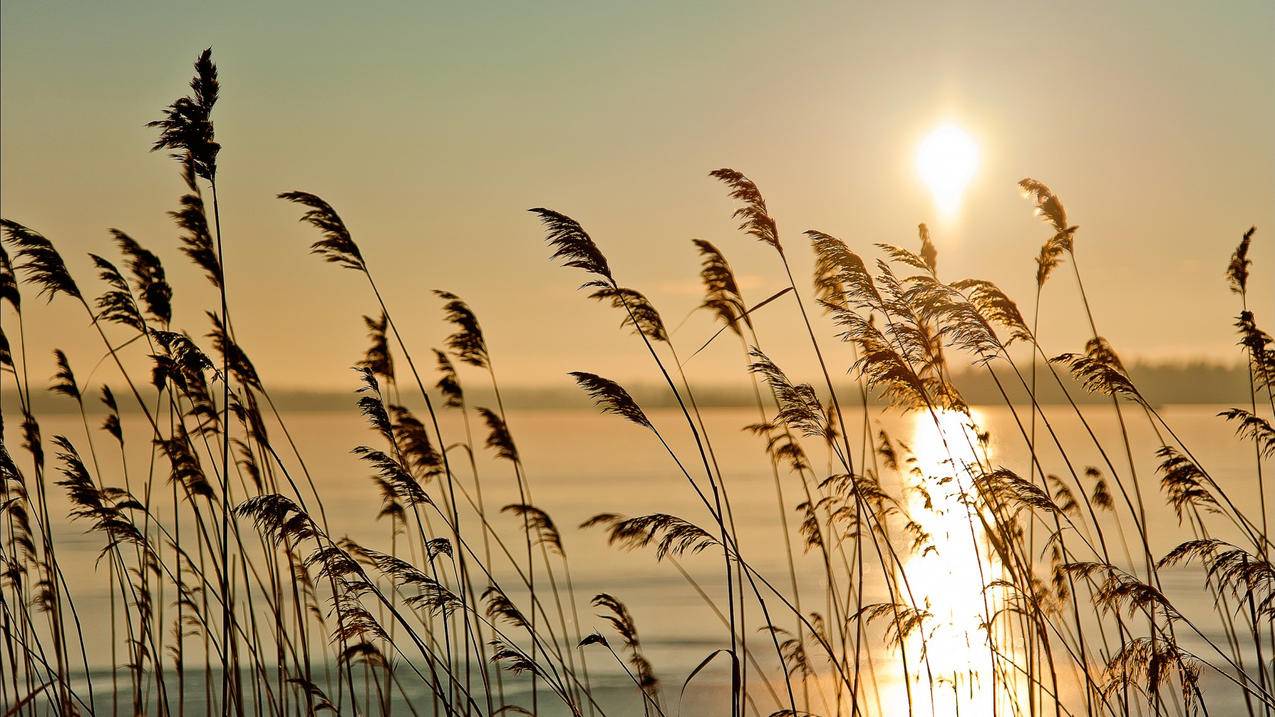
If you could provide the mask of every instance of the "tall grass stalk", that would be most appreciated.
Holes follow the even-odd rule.
[[[52,240],[5,218],[0,268],[0,386],[15,411],[0,451],[0,695],[7,714],[297,714],[584,715],[688,713],[693,692],[717,715],[805,714],[1178,715],[1275,712],[1275,585],[1266,483],[1275,449],[1275,345],[1249,304],[1254,230],[1244,234],[1226,269],[1249,386],[1245,404],[1221,412],[1252,464],[1208,465],[1199,436],[1185,432],[1141,389],[1104,336],[1073,251],[1077,233],[1056,193],[1035,179],[1021,182],[1051,232],[1036,260],[1030,320],[993,282],[942,275],[928,228],[919,226],[919,250],[844,241],[814,229],[805,233],[814,261],[812,298],[756,184],[735,169],[710,173],[728,187],[740,229],[769,248],[778,291],[750,307],[723,252],[697,239],[702,301],[717,331],[685,353],[648,296],[619,282],[601,249],[578,222],[557,211],[534,209],[557,261],[585,272],[588,295],[620,312],[673,410],[648,413],[620,383],[580,370],[571,376],[601,412],[621,417],[653,440],[649,448],[689,489],[695,515],[597,513],[582,524],[620,551],[647,551],[670,565],[721,637],[685,675],[651,662],[663,625],[604,585],[582,595],[576,538],[553,519],[552,495],[531,490],[539,456],[515,442],[514,426],[526,426],[498,373],[477,316],[459,295],[441,291],[446,349],[433,351],[438,382],[428,386],[400,329],[416,315],[394,311],[345,222],[325,200],[302,191],[282,194],[321,235],[311,251],[362,276],[370,290],[369,347],[359,360],[357,405],[375,439],[349,443],[382,502],[373,546],[344,533],[348,511],[328,516],[326,479],[237,338],[229,307],[212,113],[221,84],[209,50],[198,57],[190,93],[165,108],[155,145],[178,158],[186,188],[172,216],[181,232],[178,245],[218,293],[203,330],[173,318],[173,292],[158,256],[116,228],[109,235],[122,262],[91,253],[96,283],[79,284]],[[725,332],[734,333],[747,363],[737,382],[750,393],[751,431],[765,444],[755,472],[772,483],[777,519],[762,527],[778,562],[767,575],[765,545],[750,545],[746,458],[726,451],[690,362]],[[71,427],[45,438],[29,370],[23,289],[82,308],[97,356],[55,352],[52,389],[75,415]],[[1050,354],[1045,340],[1064,333],[1040,318],[1045,284],[1065,260],[1075,280],[1087,342],[1068,353]],[[989,380],[1009,434],[992,436],[960,389],[965,374]],[[460,373],[473,369],[492,393],[492,408],[474,407],[487,432],[476,439]],[[100,592],[86,598],[75,570],[86,543],[99,552]],[[770,321],[796,322],[809,346],[761,342]],[[789,377],[790,351],[814,358],[815,385]],[[103,691],[89,647],[104,640],[111,689]],[[888,435],[884,422],[906,415],[920,440]],[[489,460],[503,461],[514,480],[500,490]],[[829,336],[849,344],[848,360],[824,348]],[[1081,393],[1099,394],[1111,413],[1087,407]],[[89,537],[72,544],[64,516]],[[494,523],[515,520],[520,536],[507,536]],[[1163,556],[1151,542],[1154,537],[1178,543]],[[107,385],[94,376],[104,362],[113,369]]]

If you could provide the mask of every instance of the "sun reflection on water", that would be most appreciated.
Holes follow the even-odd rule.
[[[921,713],[928,713],[932,698],[934,715],[991,714],[996,694],[995,666],[984,626],[1001,603],[995,591],[984,588],[998,578],[999,567],[989,554],[977,514],[973,512],[973,479],[978,465],[986,465],[988,451],[979,443],[976,411],[969,416],[955,411],[917,413],[912,428],[910,447],[914,457],[905,476],[907,512],[926,536],[916,551],[906,551],[900,582],[901,600],[929,613],[922,633],[912,632],[904,646],[909,656],[909,677],[914,707]],[[906,693],[900,684],[894,707],[887,714],[906,714]]]

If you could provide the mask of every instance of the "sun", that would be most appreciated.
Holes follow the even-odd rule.
[[[944,123],[933,130],[920,142],[916,154],[916,167],[921,179],[931,191],[937,209],[941,217],[947,218],[956,214],[959,209],[963,192],[976,173],[979,163],[978,148],[973,138],[963,128],[951,123]]]

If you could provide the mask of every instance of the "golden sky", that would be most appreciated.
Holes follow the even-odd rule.
[[[483,321],[499,371],[509,383],[566,383],[565,371],[582,368],[625,380],[654,380],[636,339],[618,330],[619,315],[574,291],[580,275],[553,265],[528,207],[548,206],[578,218],[608,255],[620,281],[648,293],[674,326],[699,302],[694,237],[709,239],[725,250],[754,302],[781,288],[779,271],[770,250],[735,232],[725,191],[706,172],[725,165],[741,170],[761,185],[799,272],[811,265],[800,231],[820,228],[873,257],[875,241],[914,246],[916,223],[931,220],[945,279],[975,276],[999,283],[1028,311],[1033,301],[1033,260],[1047,233],[1014,184],[1025,175],[1045,181],[1061,195],[1079,232],[1076,249],[1100,329],[1127,358],[1237,360],[1231,324],[1238,305],[1222,278],[1227,258],[1246,227],[1257,224],[1252,304],[1268,331],[1275,327],[1275,4],[1267,2],[883,3],[41,3],[6,0],[0,14],[0,212],[44,233],[60,247],[82,285],[93,285],[87,251],[113,255],[106,229],[117,226],[161,255],[176,289],[176,323],[201,336],[215,294],[177,251],[177,232],[167,217],[182,189],[174,161],[147,152],[155,133],[143,125],[186,88],[195,54],[211,44],[224,86],[214,117],[222,149],[219,174],[231,307],[239,337],[274,387],[347,387],[365,344],[361,316],[375,307],[359,278],[305,253],[315,235],[275,193],[299,188],[327,198],[345,218],[419,357],[444,336],[433,287],[465,296]],[[978,143],[982,160],[957,217],[941,222],[913,164],[914,148],[930,129],[945,120],[963,127]],[[78,309],[61,300],[48,307],[26,293],[33,380],[53,372],[47,352],[60,345],[84,375],[101,354]],[[1070,272],[1059,272],[1045,289],[1041,337],[1050,353],[1077,350],[1087,334]],[[799,327],[789,305],[775,304],[761,320],[762,339],[796,375],[810,365]],[[705,383],[740,377],[738,347],[723,345],[695,359],[690,374]],[[674,335],[687,354],[714,330],[707,315],[696,315]]]

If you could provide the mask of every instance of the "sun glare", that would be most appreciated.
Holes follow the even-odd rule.
[[[952,217],[959,209],[963,192],[977,171],[979,161],[978,148],[972,137],[963,129],[951,123],[945,123],[930,132],[919,144],[916,155],[916,164],[919,175],[932,193],[936,207],[941,217]]]
[[[933,715],[960,716],[962,708],[974,714],[993,714],[998,682],[994,675],[984,626],[1005,600],[1001,592],[984,587],[1001,575],[985,544],[973,526],[979,519],[969,511],[969,497],[973,492],[972,467],[980,463],[977,432],[978,412],[972,411],[970,417],[955,411],[940,410],[934,414],[922,412],[916,416],[911,439],[916,471],[909,474],[908,513],[925,536],[926,547],[908,557],[902,568],[910,596],[927,614],[924,635],[913,633],[905,645],[910,654],[923,655],[937,682],[948,686],[931,694]],[[892,713],[901,713],[908,703],[898,689],[890,697]],[[997,650],[1012,655],[1013,649],[994,637]],[[911,676],[920,689],[921,670]]]

